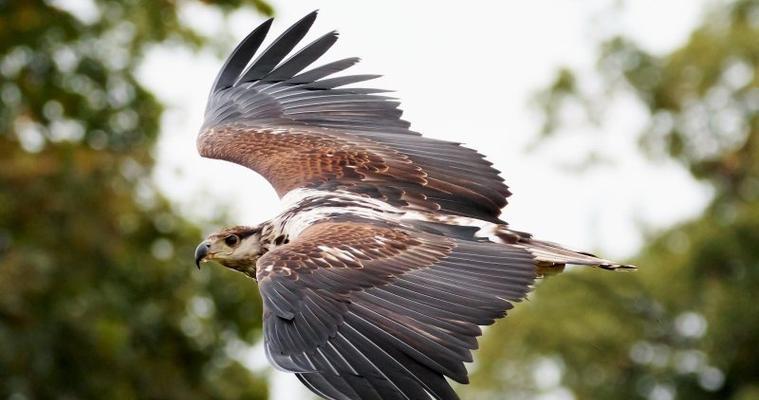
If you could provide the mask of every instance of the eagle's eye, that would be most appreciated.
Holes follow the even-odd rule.
[[[224,240],[224,241],[226,245],[231,247],[236,245],[239,243],[240,239],[237,235],[228,235]]]

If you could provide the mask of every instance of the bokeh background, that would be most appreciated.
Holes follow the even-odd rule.
[[[489,155],[515,193],[503,215],[515,228],[534,232],[538,236],[641,265],[635,274],[576,269],[546,280],[506,319],[487,329],[471,369],[472,385],[458,387],[464,399],[736,399],[759,399],[759,92],[759,0],[620,0],[438,3],[251,0],[0,0],[0,397],[10,399],[311,399],[290,376],[270,370],[261,349],[260,300],[254,282],[222,268],[193,269],[191,251],[204,234],[223,224],[256,223],[277,213],[277,197],[262,178],[237,166],[198,158],[193,145],[208,89],[224,57],[242,36],[268,16],[276,15],[275,32],[314,8],[322,9],[312,36],[337,27],[343,36],[327,57],[362,56],[357,71],[387,74],[374,85],[397,90],[413,128],[429,136],[463,142]]]

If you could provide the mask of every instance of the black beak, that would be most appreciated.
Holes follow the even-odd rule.
[[[195,263],[197,268],[200,269],[200,263],[204,260],[208,253],[208,251],[210,247],[210,243],[204,241],[204,242],[198,245],[195,251]]]

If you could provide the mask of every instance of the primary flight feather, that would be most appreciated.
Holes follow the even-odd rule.
[[[532,238],[528,233],[512,230],[498,217],[510,193],[499,174],[481,154],[455,143],[427,138],[409,129],[396,100],[383,95],[383,90],[345,86],[373,79],[376,75],[339,75],[359,60],[348,58],[309,68],[337,41],[337,32],[330,32],[293,52],[316,19],[315,11],[302,18],[259,52],[273,21],[269,19],[250,33],[229,56],[213,84],[197,145],[201,156],[230,161],[250,168],[268,179],[284,202],[284,212],[259,226],[235,226],[210,235],[196,250],[196,263],[213,260],[257,280],[264,305],[264,338],[267,357],[275,367],[293,373],[313,392],[327,399],[458,399],[445,377],[461,383],[469,381],[464,364],[470,361],[483,325],[490,325],[527,294],[536,278],[552,270],[560,271],[565,264],[589,265],[608,269],[633,268]]]

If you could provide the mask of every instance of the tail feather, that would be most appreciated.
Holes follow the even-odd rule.
[[[510,229],[506,223],[495,224],[479,220],[457,216],[443,221],[433,219],[427,220],[413,220],[415,227],[425,232],[433,233],[464,240],[480,241],[484,239],[493,242],[519,246],[530,252],[536,259],[539,275],[548,275],[561,272],[566,264],[591,266],[609,270],[632,270],[638,268],[633,265],[623,264],[596,256],[590,253],[572,250],[556,243],[534,239],[530,233]]]
[[[531,239],[520,240],[520,244],[534,256],[541,266],[548,267],[562,267],[567,264],[593,266],[611,270],[624,270],[637,269],[636,265],[622,264],[609,260],[601,258],[589,253],[576,251],[568,249],[558,244],[550,242]]]
[[[569,249],[559,244],[535,239],[528,233],[509,229],[506,225],[501,225],[496,228],[495,236],[500,241],[521,246],[532,253],[538,263],[539,272],[543,275],[560,272],[563,270],[564,266],[568,264],[593,266],[610,270],[630,270],[638,268],[633,265],[619,263],[606,259],[601,258],[591,253],[577,251]]]

